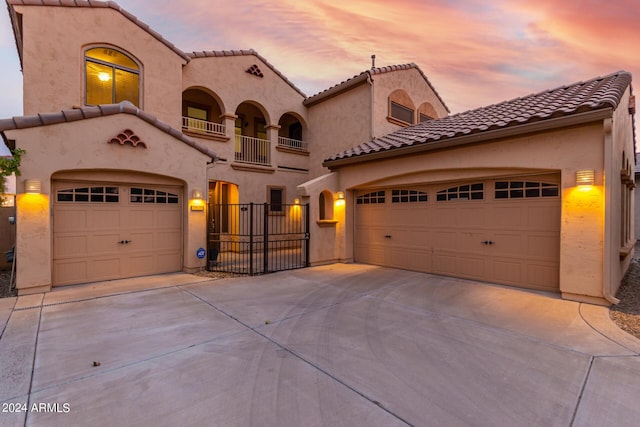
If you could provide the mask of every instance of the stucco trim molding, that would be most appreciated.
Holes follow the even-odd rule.
[[[235,170],[252,172],[267,173],[274,173],[276,169],[272,167],[256,165],[251,164],[237,163],[233,162],[230,166]]]

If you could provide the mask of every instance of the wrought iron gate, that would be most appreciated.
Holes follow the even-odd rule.
[[[253,275],[300,268],[309,266],[309,206],[297,204],[210,204],[208,219],[208,270]]]

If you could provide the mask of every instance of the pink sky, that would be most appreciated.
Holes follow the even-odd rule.
[[[640,77],[640,2],[636,0],[494,0],[489,7],[484,0],[240,0],[233,2],[225,0],[119,0],[117,4],[135,15],[184,51],[254,48],[309,96],[370,68],[370,54],[376,54],[376,65],[381,66],[414,62],[423,70],[453,113],[459,112],[625,69]],[[0,22],[0,118],[21,114],[21,77],[17,55],[7,13],[2,11]]]

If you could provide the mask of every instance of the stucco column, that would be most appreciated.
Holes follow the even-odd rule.
[[[16,286],[19,295],[47,292],[51,289],[51,237],[50,204],[49,194],[18,194],[16,200],[16,250],[15,254],[16,270]]]
[[[235,121],[238,116],[234,114],[226,113],[221,116],[223,124],[225,125],[225,136],[229,138],[234,143],[235,127]]]

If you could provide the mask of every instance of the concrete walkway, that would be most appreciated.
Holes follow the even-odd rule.
[[[374,426],[624,426],[637,425],[640,417],[640,341],[621,331],[609,320],[607,308],[560,300],[558,296],[426,274],[361,265],[338,264],[251,277],[212,280],[185,274],[176,274],[115,281],[55,290],[51,293],[0,300],[0,426]]]

